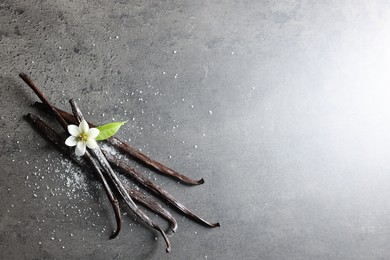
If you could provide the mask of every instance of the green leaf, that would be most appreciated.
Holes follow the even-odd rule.
[[[100,130],[100,132],[98,136],[96,138],[97,141],[100,141],[105,140],[116,134],[120,127],[126,123],[128,122],[126,121],[122,121],[124,122],[115,122],[106,124],[101,126],[97,126],[96,128]]]

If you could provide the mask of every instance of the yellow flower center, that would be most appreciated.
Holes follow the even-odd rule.
[[[77,136],[78,141],[81,141],[86,142],[88,140],[88,136],[87,133],[80,133],[78,137]]]

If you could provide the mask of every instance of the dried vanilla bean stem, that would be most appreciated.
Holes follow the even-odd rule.
[[[173,170],[158,162],[150,158],[144,154],[133,148],[126,143],[114,137],[106,140],[111,144],[123,152],[134,157],[148,166],[167,176],[172,177],[187,185],[199,185],[204,183],[204,179],[196,180],[190,178]]]
[[[123,161],[119,160],[112,155],[107,152],[103,147],[102,149],[103,153],[110,162],[124,172],[128,174],[136,180],[140,184],[160,197],[164,199],[180,211],[195,221],[200,223],[208,227],[218,227],[221,225],[218,223],[211,223],[198,216],[182,204],[175,198],[170,194],[162,188],[147,178],[136,171],[129,165]]]
[[[85,156],[87,159],[91,164],[95,170],[103,184],[103,186],[110,201],[112,205],[115,215],[117,225],[117,229],[116,230],[110,237],[110,239],[112,239],[116,238],[119,234],[121,230],[122,224],[122,219],[121,217],[119,203],[117,199],[111,190],[111,189],[100,169],[97,162],[96,161],[90,154],[87,150],[86,152],[86,156]]]
[[[130,146],[126,143],[122,141],[115,137],[111,137],[106,141],[123,152],[135,158],[149,167],[165,175],[176,179],[185,184],[190,185],[199,185],[205,183],[203,178],[199,180],[195,180],[175,171],[164,165],[150,158],[136,149]],[[55,108],[62,117],[69,123],[76,124],[77,121],[74,116],[58,108]],[[47,113],[47,109],[45,105],[39,102],[35,102],[34,106]],[[95,125],[89,122],[88,123],[91,127],[95,127]]]
[[[135,189],[128,189],[128,192],[131,197],[134,201],[139,203],[158,214],[159,215],[170,223],[172,232],[175,233],[177,229],[177,222],[173,216],[172,217],[171,213],[164,208],[155,200],[150,196],[148,196],[140,191]]]
[[[98,175],[101,179],[106,190],[106,193],[109,198],[112,205],[114,209],[115,214],[117,223],[117,229],[111,237],[114,238],[118,235],[121,228],[121,220],[119,207],[118,202],[106,182],[103,175],[101,175],[100,169],[95,165],[93,159],[88,152],[85,155],[92,164],[91,164],[93,168]],[[45,96],[33,82],[25,73],[20,73],[19,75],[22,80],[32,89],[39,98],[49,109],[55,115],[57,120],[61,125],[66,132],[68,124],[65,120],[51,104]]]
[[[140,210],[131,198],[127,192],[125,188],[111,167],[109,163],[104,155],[100,149],[100,147],[90,150],[93,155],[97,158],[100,164],[105,171],[107,176],[110,180],[115,186],[117,190],[120,194],[128,207],[140,218],[147,224],[161,233],[166,243],[167,248],[166,249],[167,252],[170,252],[171,248],[170,242],[167,236],[161,227],[150,219],[144,212]],[[75,117],[77,118],[78,122],[81,122],[84,118],[75,101],[71,99],[70,102]]]
[[[52,129],[38,117],[30,113],[25,117],[38,131],[42,136],[52,142],[55,146],[58,149],[64,154],[70,157],[71,159],[84,168],[90,170],[86,164],[82,157],[75,156],[74,152],[69,147],[65,145],[63,138]],[[112,192],[99,167],[96,161],[90,156],[87,157],[87,159],[93,159],[89,162],[94,166],[94,171],[98,176],[102,183],[107,196],[109,199],[113,208],[115,215],[117,227],[114,233],[110,236],[110,240],[114,238],[119,234],[122,224],[122,220],[118,201],[115,196]]]

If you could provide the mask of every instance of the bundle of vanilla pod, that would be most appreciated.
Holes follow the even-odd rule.
[[[130,210],[150,227],[158,231],[163,237],[166,244],[166,251],[170,253],[171,247],[168,236],[172,235],[177,229],[177,222],[170,212],[168,211],[152,197],[134,189],[125,188],[118,177],[118,172],[126,174],[151,193],[163,200],[191,219],[210,228],[219,227],[220,223],[211,223],[196,215],[161,187],[134,169],[126,162],[117,158],[102,147],[96,141],[104,140],[115,148],[159,173],[163,174],[177,180],[182,184],[191,185],[199,185],[205,183],[203,179],[195,180],[177,172],[154,160],[122,141],[113,136],[123,122],[113,123],[98,127],[91,123],[86,121],[82,113],[74,100],[70,100],[72,113],[68,113],[52,105],[45,96],[25,73],[18,74],[28,86],[32,89],[42,102],[37,102],[33,105],[46,113],[53,115],[70,136],[64,136],[56,132],[39,117],[30,113],[25,117],[45,139],[53,143],[56,148],[84,169],[97,175],[103,186],[107,196],[112,205],[116,220],[116,229],[110,237],[111,239],[117,237],[121,229],[122,221],[118,199],[116,193],[122,199]],[[157,224],[148,217],[146,213],[139,209],[138,205],[142,205],[160,216],[170,224],[170,230],[166,232]],[[70,148],[75,145],[75,149]]]

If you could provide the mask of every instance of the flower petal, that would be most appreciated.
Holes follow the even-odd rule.
[[[69,133],[73,136],[77,137],[80,133],[79,127],[75,125],[68,125],[68,127],[67,128]]]
[[[76,146],[77,142],[77,138],[74,136],[70,136],[66,139],[65,143],[66,145],[72,147],[72,146]]]
[[[87,147],[91,149],[96,149],[98,146],[97,142],[93,139],[91,138],[87,140],[86,143]]]
[[[76,146],[75,152],[76,156],[83,156],[85,154],[86,148],[86,143],[84,142],[78,142]]]
[[[79,126],[81,132],[86,133],[89,131],[89,127],[88,123],[84,120],[82,120]]]
[[[99,135],[100,131],[99,129],[95,128],[90,128],[88,132],[88,137],[94,139]]]

